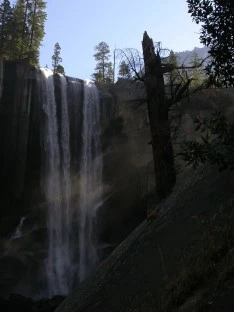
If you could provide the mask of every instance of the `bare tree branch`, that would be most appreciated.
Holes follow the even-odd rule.
[[[198,65],[192,66],[184,66],[183,64],[180,66],[175,66],[172,64],[164,64],[162,65],[163,71],[164,73],[168,73],[174,70],[179,70],[188,69],[186,70],[198,68],[202,67],[203,63],[209,58],[211,57],[209,56],[208,56],[202,60]]]
[[[118,53],[117,57],[118,57],[126,62],[131,70],[134,74],[135,75],[134,80],[144,82],[144,75],[143,70],[144,66],[143,59],[140,53],[137,49],[129,48],[125,48],[127,49],[118,49],[117,51]]]

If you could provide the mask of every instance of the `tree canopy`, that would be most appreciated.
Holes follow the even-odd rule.
[[[187,0],[189,11],[193,19],[197,24],[201,24],[201,29],[200,38],[201,42],[209,48],[209,52],[211,59],[206,68],[211,84],[218,86],[234,86],[234,9],[234,4],[233,0]]]
[[[234,30],[234,3],[230,0],[208,0],[204,1],[196,0],[187,0],[189,7],[189,11],[197,23],[202,23],[201,39],[204,44],[210,47],[210,54],[212,58],[206,69],[210,79],[210,83],[217,86],[234,86]],[[228,168],[234,170],[234,126],[228,122],[226,118],[219,112],[215,112],[211,118],[202,119],[196,117],[194,121],[197,125],[196,130],[201,132],[200,140],[195,140],[185,141],[182,145],[180,154],[188,164],[192,164],[195,168],[201,163],[206,163],[217,164],[220,170]]]
[[[4,0],[0,6],[0,54],[7,60],[24,60],[33,65],[39,65],[39,49],[45,34],[44,29],[45,20],[47,16],[45,12],[46,6],[46,2],[42,0],[17,0],[15,5],[12,7],[10,1]]]
[[[55,73],[59,73],[64,74],[64,69],[62,65],[60,64],[62,61],[62,59],[60,55],[61,55],[61,48],[58,42],[54,45],[54,54],[52,56],[52,62],[53,72]]]
[[[131,70],[129,64],[127,64],[123,59],[119,65],[119,72],[118,74],[119,78],[130,79],[132,78]]]
[[[91,76],[96,80],[94,81],[105,82],[113,82],[114,78],[114,75],[112,63],[110,60],[110,49],[107,43],[105,42],[100,42],[96,47],[95,45],[95,50],[97,51],[94,55],[94,57],[97,63],[95,69],[95,73]]]
[[[12,24],[13,14],[13,10],[12,8],[9,0],[5,0],[1,3],[0,8],[0,54],[4,56],[4,57],[8,55],[10,50],[10,35]]]

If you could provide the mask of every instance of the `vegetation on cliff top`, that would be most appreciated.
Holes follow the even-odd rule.
[[[45,11],[46,7],[46,2],[42,0],[17,0],[15,5],[11,6],[10,0],[3,0],[0,6],[0,55],[7,60],[23,60],[30,64],[38,66],[39,64],[39,52],[40,46],[45,34],[44,27],[47,15]]]

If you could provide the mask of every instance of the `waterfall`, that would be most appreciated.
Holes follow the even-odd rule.
[[[45,165],[43,181],[48,211],[47,219],[48,239],[48,252],[46,264],[47,281],[49,296],[61,294],[65,295],[69,293],[74,285],[85,278],[95,267],[98,261],[96,227],[96,212],[102,201],[102,160],[100,136],[101,134],[99,96],[98,91],[93,82],[85,81],[83,91],[80,87],[80,83],[74,83],[68,87],[73,95],[68,98],[76,100],[69,104],[73,107],[71,121],[69,115],[67,88],[66,78],[62,75],[54,77],[52,71],[45,69],[41,69],[42,77],[43,100],[42,107],[45,117],[43,123],[44,161]],[[71,165],[70,130],[71,124],[77,129],[76,123],[78,112],[77,92],[83,92],[83,116],[81,130],[82,143],[79,153],[81,158],[79,167],[80,175],[80,186],[76,191],[71,182]],[[60,97],[55,96],[55,88],[54,79],[59,79],[60,85],[59,93]],[[72,190],[79,194],[78,203],[72,200]],[[79,172],[74,169],[73,176]],[[79,247],[77,251],[78,241],[79,239]]]
[[[66,258],[66,263],[65,267],[69,270],[67,278],[68,280],[68,284],[71,283],[71,278],[70,273],[72,262],[72,257],[70,244],[71,242],[71,232],[72,224],[71,207],[70,203],[71,199],[71,185],[70,162],[70,140],[69,117],[68,113],[67,90],[67,85],[66,78],[62,75],[60,75],[61,87],[61,97],[62,101],[61,102],[62,106],[61,121],[61,133],[62,161],[63,179],[62,183],[63,197],[63,203],[64,207],[63,208],[64,220],[66,223],[64,229],[64,249],[63,251]],[[70,284],[69,287],[70,290]]]
[[[54,77],[52,71],[45,69],[41,69],[43,75],[44,89],[43,109],[46,116],[44,128],[45,169],[45,192],[48,208],[47,229],[48,227],[48,254],[46,266],[49,296],[57,294],[66,294],[69,292],[71,279],[70,274],[71,267],[70,266],[71,261],[70,246],[70,230],[71,226],[70,209],[70,155],[69,132],[69,124],[66,89],[66,81],[64,77],[60,77],[61,85],[61,130],[61,135],[59,136],[56,101],[55,96]],[[60,137],[61,142],[58,141]]]
[[[102,171],[103,167],[102,160],[100,136],[101,132],[100,121],[100,113],[99,96],[97,88],[92,81],[85,81],[84,88],[83,122],[82,134],[83,144],[81,155],[80,186],[79,235],[79,280],[82,281],[95,267],[98,261],[96,234],[96,213],[102,199]]]

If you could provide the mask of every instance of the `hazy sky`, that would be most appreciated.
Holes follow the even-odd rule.
[[[190,50],[201,45],[199,41],[199,26],[194,23],[187,11],[187,4],[185,0],[92,0],[47,0],[47,11],[46,34],[41,48],[40,61],[42,68],[47,64],[51,69],[51,57],[53,53],[54,44],[58,41],[61,47],[62,64],[65,69],[66,75],[76,77],[83,79],[90,77],[94,70],[95,64],[94,55],[94,48],[99,42],[104,41],[108,43],[112,51],[115,48],[136,48],[141,50],[142,33],[146,30],[151,38],[155,41],[161,41],[164,48],[168,48],[177,51]]]

